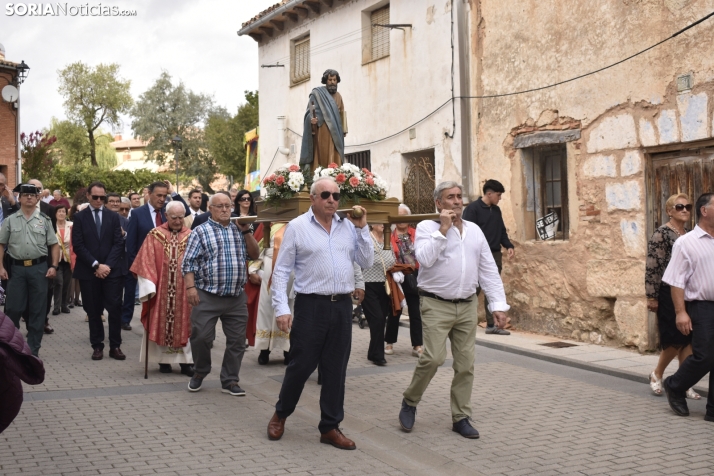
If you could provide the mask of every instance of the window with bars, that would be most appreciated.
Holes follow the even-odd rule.
[[[353,153],[345,154],[345,161],[354,165],[358,166],[360,169],[365,168],[371,170],[371,150],[362,151]]]
[[[567,152],[565,144],[557,144],[523,149],[527,195],[526,234],[526,238],[539,240],[546,239],[567,240],[569,232],[568,195],[567,172]],[[551,223],[558,223],[549,230]]]
[[[390,23],[389,5],[386,6],[372,12],[371,13],[371,60],[376,60],[388,56],[390,51],[390,29],[379,25],[386,25]]]
[[[294,84],[300,83],[309,79],[310,77],[310,35],[292,41],[291,76],[291,83]]]

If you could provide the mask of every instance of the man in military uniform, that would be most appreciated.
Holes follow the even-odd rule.
[[[8,272],[3,265],[3,258],[6,248],[9,255],[10,273],[5,311],[18,329],[22,314],[29,302],[29,313],[27,322],[28,334],[28,344],[34,356],[38,356],[45,324],[46,312],[46,301],[48,289],[47,279],[54,279],[59,257],[59,250],[55,233],[49,216],[39,211],[36,207],[41,190],[33,185],[24,184],[19,187],[20,210],[6,219],[0,229],[0,279],[8,279]],[[52,262],[48,263],[48,249]]]

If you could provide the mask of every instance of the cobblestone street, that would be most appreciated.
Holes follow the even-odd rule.
[[[319,389],[315,374],[307,384],[297,412],[287,421],[285,437],[277,442],[268,441],[266,431],[284,372],[281,355],[267,366],[258,366],[256,350],[246,352],[241,373],[241,385],[248,393],[243,399],[220,393],[218,374],[224,346],[220,331],[213,350],[214,369],[197,395],[186,391],[188,378],[177,373],[163,374],[151,366],[148,380],[143,380],[143,365],[139,363],[140,325],[135,316],[132,331],[123,333],[126,361],[92,361],[83,311],[75,308],[72,313],[51,319],[56,332],[44,338],[40,355],[46,362],[45,384],[27,388],[21,414],[0,437],[0,475],[104,474],[138,475],[155,474],[495,474],[511,475],[606,474],[712,474],[714,425],[703,420],[705,400],[689,401],[690,418],[674,417],[664,398],[653,397],[645,384],[477,345],[476,372],[473,395],[475,427],[481,432],[480,440],[467,440],[452,433],[449,407],[450,361],[438,372],[419,407],[414,432],[401,432],[397,419],[402,392],[408,384],[414,364],[407,329],[403,328],[387,367],[375,367],[365,359],[369,332],[354,326],[352,352],[348,373],[343,432],[357,443],[357,451],[343,451],[319,443]]]

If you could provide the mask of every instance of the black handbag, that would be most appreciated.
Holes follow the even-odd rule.
[[[418,295],[417,282],[417,278],[418,270],[416,270],[410,274],[405,274],[404,278],[404,282],[402,283],[402,287],[404,294]]]

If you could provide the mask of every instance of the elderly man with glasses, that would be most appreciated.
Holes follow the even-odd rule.
[[[20,211],[7,218],[0,229],[0,279],[8,280],[8,272],[2,264],[5,251],[9,253],[10,273],[5,311],[18,329],[20,318],[29,302],[29,310],[27,318],[28,344],[33,355],[38,356],[41,344],[47,312],[46,303],[49,290],[48,279],[54,279],[59,259],[59,250],[54,230],[49,216],[39,211],[37,207],[40,191],[35,185],[23,184],[19,188]],[[51,258],[50,263],[46,262],[49,250]]]
[[[192,328],[190,341],[194,362],[194,374],[188,386],[190,392],[200,391],[204,378],[211,372],[211,350],[216,324],[220,317],[226,343],[220,376],[222,392],[235,396],[244,396],[245,392],[239,385],[239,373],[246,345],[246,328],[248,319],[247,300],[243,288],[247,279],[246,267],[247,259],[258,259],[259,247],[248,225],[237,225],[230,221],[231,201],[229,195],[215,194],[209,201],[211,216],[208,221],[194,229],[189,235],[181,268],[188,302],[193,308],[190,316]]]
[[[354,450],[356,446],[354,442],[343,435],[338,426],[344,418],[344,400],[346,369],[350,354],[352,335],[352,294],[355,290],[354,267],[355,262],[362,268],[371,268],[374,258],[374,249],[367,225],[366,212],[362,207],[363,215],[359,218],[351,217],[341,218],[335,214],[340,198],[338,185],[332,177],[323,177],[314,181],[310,190],[311,208],[288,224],[272,276],[272,300],[278,326],[282,332],[290,332],[290,358],[274,414],[269,422],[267,432],[270,440],[279,440],[284,432],[285,421],[295,410],[306,381],[320,364],[322,384],[320,399],[321,419],[318,428],[321,434],[319,442],[333,445],[339,449]],[[292,271],[295,275],[294,288],[296,294],[293,320],[288,303],[287,284]]]

